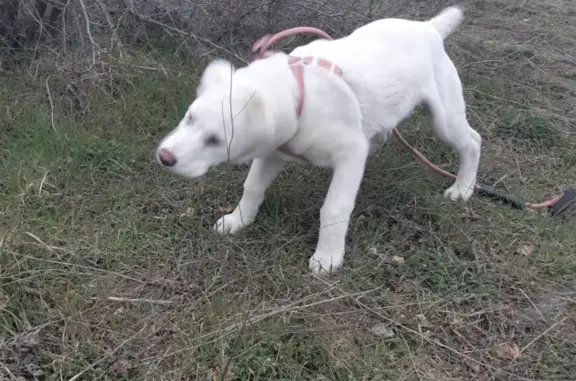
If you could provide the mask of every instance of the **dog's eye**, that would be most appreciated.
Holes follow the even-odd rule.
[[[211,146],[219,145],[220,141],[220,139],[215,135],[210,135],[206,140],[206,145]]]

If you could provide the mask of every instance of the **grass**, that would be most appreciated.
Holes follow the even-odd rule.
[[[410,154],[392,139],[370,160],[348,234],[348,251],[343,271],[327,279],[314,278],[307,269],[307,259],[312,255],[317,234],[318,212],[328,185],[329,172],[310,167],[290,166],[271,187],[256,222],[236,237],[219,237],[210,230],[215,220],[238,202],[247,167],[213,169],[203,180],[189,181],[169,175],[153,162],[155,143],[175,124],[194,95],[198,66],[161,62],[169,70],[137,72],[130,66],[116,66],[114,87],[92,86],[76,104],[87,106],[80,112],[70,105],[64,77],[3,76],[0,81],[0,126],[0,379],[161,380],[570,380],[576,371],[576,278],[576,239],[573,222],[510,209],[476,196],[467,206],[443,200],[442,191],[451,184],[413,160]],[[549,26],[549,18],[537,19],[530,34],[550,31],[548,40],[525,44],[522,23],[535,9],[513,8],[495,19],[472,7],[467,16],[476,20],[447,42],[462,75],[472,123],[485,138],[479,180],[538,202],[576,184],[575,98],[576,82],[563,65],[576,40],[569,13],[545,6],[542,11],[566,22],[564,28]],[[436,163],[453,171],[458,167],[455,153],[433,137],[419,112],[403,125],[404,135]],[[560,34],[570,47],[554,42]],[[405,258],[400,265],[393,256]]]

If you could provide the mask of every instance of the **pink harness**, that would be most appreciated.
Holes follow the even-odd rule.
[[[304,69],[304,65],[315,65],[323,68],[332,73],[342,76],[344,72],[339,67],[327,60],[310,56],[302,57],[288,56],[288,63],[296,80],[299,92],[298,101],[296,112],[299,119],[302,114],[305,98]],[[306,33],[315,34],[329,40],[333,39],[323,31],[319,29],[311,27],[296,27],[278,33],[274,35],[267,35],[256,41],[252,50],[254,59],[263,59],[268,57],[273,53],[267,49],[280,39],[292,35]],[[287,155],[306,161],[305,158],[291,152],[287,143],[277,148],[277,150]]]
[[[289,56],[288,61],[294,75],[298,84],[299,90],[299,98],[298,102],[297,113],[298,117],[300,117],[302,112],[304,102],[305,94],[303,71],[303,65],[309,65],[314,64],[340,76],[343,74],[342,69],[330,62],[321,58],[315,59],[314,57],[308,56],[303,58],[297,57]]]
[[[304,75],[303,66],[312,64],[326,69],[335,74],[341,76],[343,73],[342,69],[327,60],[310,56],[302,57],[288,56],[288,62],[297,82],[299,91],[299,96],[297,110],[298,117],[300,117],[303,109],[305,96]],[[333,39],[323,31],[319,29],[311,27],[296,27],[278,33],[274,35],[267,35],[256,41],[252,49],[254,59],[261,59],[266,58],[273,53],[267,49],[282,38],[292,35],[306,33],[315,34],[329,40]]]

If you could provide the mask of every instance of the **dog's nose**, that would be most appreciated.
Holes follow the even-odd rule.
[[[161,163],[165,166],[170,167],[176,164],[177,160],[174,154],[171,152],[165,149],[161,149],[159,152],[159,159]]]

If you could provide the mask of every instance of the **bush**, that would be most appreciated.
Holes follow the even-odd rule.
[[[249,50],[253,42],[263,35],[294,26],[309,25],[323,29],[333,36],[339,36],[372,19],[385,16],[390,17],[406,13],[407,9],[418,11],[421,2],[394,0],[383,1],[369,0],[338,1],[292,0],[102,0],[4,0],[1,9],[3,19],[0,28],[0,44],[4,60],[16,57],[19,63],[47,53],[86,55],[95,60],[96,51],[111,52],[142,44],[149,44],[151,39],[177,54],[200,56],[211,55],[227,56],[235,61],[244,62],[249,59]]]

